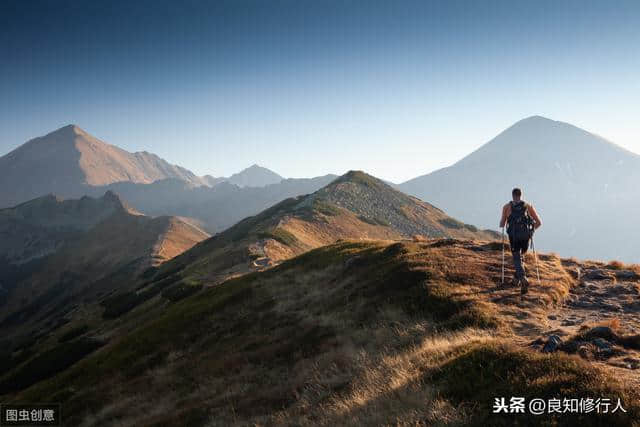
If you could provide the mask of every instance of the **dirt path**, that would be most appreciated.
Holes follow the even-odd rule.
[[[583,358],[615,372],[617,376],[640,386],[640,275],[632,271],[606,268],[596,263],[580,263],[562,259],[562,267],[573,280],[568,293],[553,304],[545,297],[557,278],[552,275],[548,263],[541,261],[541,283],[537,282],[533,258],[529,256],[528,276],[531,284],[529,295],[521,296],[520,289],[509,285],[488,290],[487,296],[501,314],[508,318],[517,343],[540,351],[562,351],[579,355]],[[513,272],[508,262],[505,276],[510,279]],[[494,271],[494,278],[499,270],[495,263],[488,268]],[[500,275],[496,281],[500,283]]]

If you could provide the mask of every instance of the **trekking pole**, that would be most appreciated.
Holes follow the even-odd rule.
[[[504,277],[505,259],[505,249],[504,245],[505,235],[504,227],[502,227],[502,267],[501,282],[501,286],[504,286]]]
[[[532,234],[531,243],[532,249],[534,254],[534,258],[536,263],[536,268],[538,284],[540,285],[541,284],[539,272],[538,261],[537,254],[535,250],[534,239],[533,241],[533,236]]]

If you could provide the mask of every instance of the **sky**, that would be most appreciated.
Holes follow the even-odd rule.
[[[436,1],[276,0],[88,2],[3,0],[0,4],[0,156],[28,140],[72,123],[101,139],[130,151],[149,151],[202,175],[227,176],[257,162],[287,177],[308,177],[359,169],[397,183],[452,164],[522,118],[537,115],[568,122],[598,134],[634,152],[640,152],[640,1]]]

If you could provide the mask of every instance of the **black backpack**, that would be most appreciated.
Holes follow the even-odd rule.
[[[519,201],[517,202],[511,202],[511,212],[508,218],[507,234],[515,241],[527,241],[533,236],[533,221],[527,210],[527,204],[523,201]]]

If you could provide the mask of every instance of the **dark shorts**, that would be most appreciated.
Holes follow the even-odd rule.
[[[510,242],[511,251],[514,252],[519,251],[522,253],[526,253],[528,249],[529,245],[529,240],[514,240],[510,238],[509,240]]]

